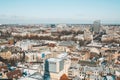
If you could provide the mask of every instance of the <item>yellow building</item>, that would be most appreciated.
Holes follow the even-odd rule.
[[[1,51],[0,56],[5,59],[10,59],[10,58],[12,54],[10,51],[6,51],[8,52],[2,52]]]

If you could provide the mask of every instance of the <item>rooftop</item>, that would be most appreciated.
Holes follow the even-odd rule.
[[[80,64],[82,66],[87,66],[96,67],[98,65],[94,62],[87,61],[83,61],[79,60],[78,64]]]
[[[59,43],[59,46],[75,46],[77,44],[73,41],[63,41]]]
[[[65,58],[67,55],[67,53],[65,52],[60,54],[56,57],[59,58]]]
[[[39,80],[43,80],[43,76],[38,72],[35,73],[29,76],[31,78]]]
[[[49,58],[48,61],[53,62],[58,62],[62,60],[63,59],[55,58]]]

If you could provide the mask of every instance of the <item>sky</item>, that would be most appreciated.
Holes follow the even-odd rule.
[[[31,24],[35,23],[81,23],[79,24],[86,23],[93,23],[94,20],[101,20],[102,23],[107,24],[120,24],[120,0],[0,0],[0,24],[7,23],[13,24],[22,23],[27,23]]]

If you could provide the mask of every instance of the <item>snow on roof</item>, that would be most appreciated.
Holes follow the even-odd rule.
[[[49,58],[48,61],[51,62],[58,62],[62,60],[63,59],[55,58]]]
[[[57,44],[60,46],[75,46],[77,44],[73,41],[61,41],[61,42]]]
[[[52,41],[47,41],[44,43],[52,43],[56,44],[58,42]]]
[[[43,78],[41,74],[42,73],[35,72],[37,73],[35,73],[30,76],[29,77],[40,80],[43,80]]]
[[[51,52],[47,51],[43,52],[40,52],[43,54],[48,55],[46,54],[51,54]]]
[[[86,46],[93,46],[98,47],[102,47],[102,44],[101,43],[97,43],[92,41],[91,43]]]
[[[17,80],[36,80],[38,79],[34,79],[29,77],[23,77]]]
[[[90,52],[96,53],[99,54],[101,52],[96,48],[90,48]]]
[[[67,55],[67,53],[65,52],[60,54],[56,57],[59,58],[65,58]]]
[[[98,59],[101,61],[105,60],[104,59],[103,57]]]

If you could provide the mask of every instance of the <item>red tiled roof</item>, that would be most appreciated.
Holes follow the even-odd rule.
[[[4,70],[2,69],[7,70],[8,69],[7,66],[0,66],[0,71]]]
[[[63,74],[60,78],[60,80],[69,80],[66,74]]]
[[[7,74],[8,79],[11,79],[16,78],[16,79],[22,76],[22,74],[20,70],[17,70],[9,72]]]

